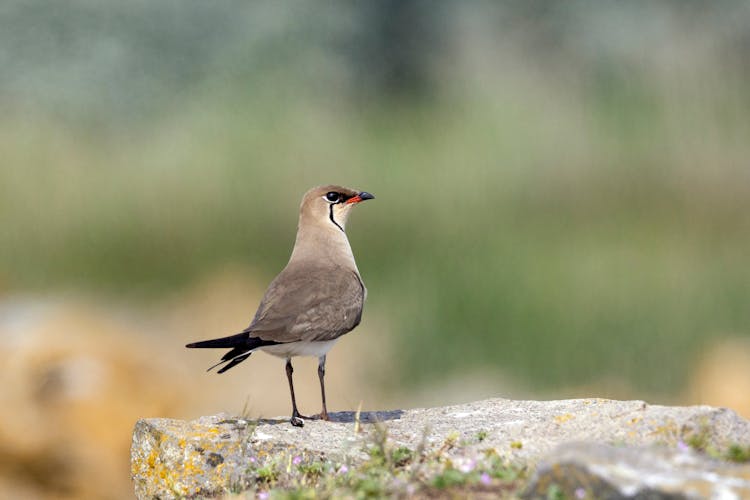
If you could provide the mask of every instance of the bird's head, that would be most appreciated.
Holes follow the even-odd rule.
[[[313,225],[343,232],[351,209],[357,204],[365,200],[374,199],[373,195],[369,193],[335,185],[328,185],[313,188],[304,195],[300,208],[300,224],[313,224]]]

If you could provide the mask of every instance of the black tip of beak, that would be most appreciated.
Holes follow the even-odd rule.
[[[358,195],[361,200],[366,200],[373,199],[376,197],[372,194],[367,192],[360,192]]]

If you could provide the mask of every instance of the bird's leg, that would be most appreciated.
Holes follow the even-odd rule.
[[[327,410],[326,403],[326,399],[324,382],[325,370],[326,356],[324,355],[319,357],[318,374],[320,383],[322,402],[322,410],[319,417],[323,420],[328,421],[330,420]]]
[[[292,378],[293,370],[290,357],[286,359],[286,372],[288,380],[291,396],[293,408],[292,414],[290,422],[293,426],[300,427],[304,426],[303,422],[297,408]]]

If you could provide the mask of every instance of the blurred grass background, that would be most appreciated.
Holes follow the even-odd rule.
[[[10,1],[0,7],[0,228],[0,292],[4,298],[75,296],[127,309],[130,318],[158,310],[166,299],[236,264],[250,270],[260,291],[285,264],[292,246],[300,195],[313,184],[338,183],[372,191],[378,200],[358,208],[347,231],[370,292],[363,325],[373,350],[381,344],[389,359],[373,367],[367,381],[385,394],[402,394],[402,401],[420,401],[419,393],[465,380],[443,403],[473,392],[468,385],[481,380],[488,395],[637,397],[666,402],[708,403],[711,395],[688,390],[702,356],[727,339],[747,344],[750,333],[750,12],[747,2],[451,2],[314,3],[289,6],[269,2],[208,4],[196,1],[150,3]],[[202,370],[175,339],[173,359]],[[250,320],[256,304],[248,302],[246,316],[231,319],[239,326]],[[230,333],[205,327],[206,337]]]

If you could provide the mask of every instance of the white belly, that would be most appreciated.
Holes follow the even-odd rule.
[[[300,356],[311,356],[320,357],[325,355],[334,345],[338,339],[315,342],[304,341],[294,342],[275,345],[264,346],[257,349],[272,355],[284,358]]]

